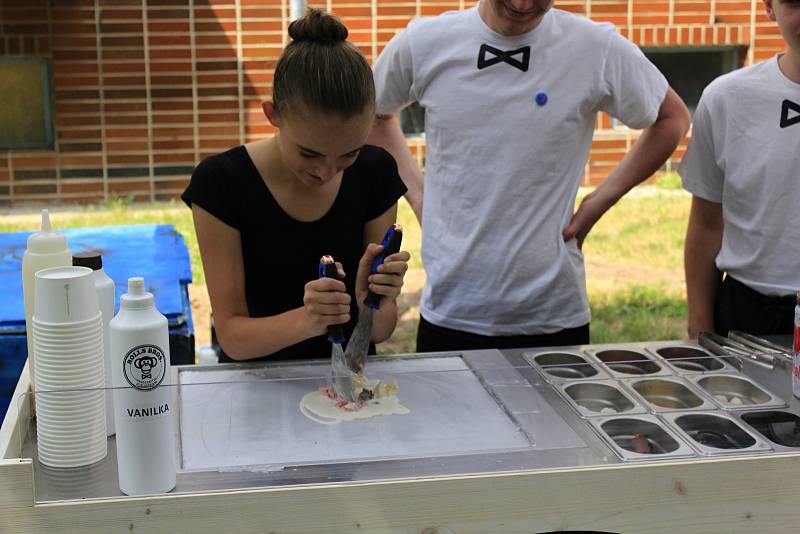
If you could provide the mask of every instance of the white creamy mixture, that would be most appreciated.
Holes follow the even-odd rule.
[[[392,394],[371,399],[362,403],[351,403],[341,407],[341,400],[326,394],[324,387],[304,395],[300,403],[300,410],[308,418],[316,422],[324,424],[337,424],[343,421],[350,421],[384,415],[402,415],[410,413],[410,410],[401,404],[396,394]]]

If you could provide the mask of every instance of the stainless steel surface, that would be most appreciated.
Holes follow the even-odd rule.
[[[743,375],[719,375],[694,376],[688,378],[693,381],[705,392],[712,397],[713,401],[722,408],[728,410],[736,410],[771,407],[782,407],[786,405],[784,401]]]
[[[769,410],[767,411],[749,411],[736,414],[743,423],[769,442],[774,450],[782,452],[790,451],[795,452],[800,450],[800,417],[794,413],[784,410]]]
[[[723,412],[700,412],[696,413],[671,413],[663,416],[677,433],[687,441],[691,447],[702,455],[736,454],[760,452],[767,452],[771,449],[764,440],[751,431],[745,428],[733,417]]]
[[[687,382],[677,377],[657,377],[628,380],[624,381],[625,385],[631,389],[642,401],[646,407],[656,413],[676,411],[711,410],[718,408],[715,403],[697,391]]]
[[[727,354],[737,356],[741,359],[747,359],[758,365],[771,369],[775,366],[775,358],[773,354],[767,354],[759,352],[730,338],[724,337],[714,333],[708,332],[701,332],[698,339],[699,343],[716,354]]]
[[[584,381],[563,383],[557,386],[567,402],[583,417],[608,416],[614,414],[631,414],[646,413],[646,409],[636,400],[613,380],[605,381]]]
[[[650,461],[654,459],[679,458],[690,457],[695,455],[694,451],[660,420],[656,416],[648,415],[632,415],[615,417],[590,419],[589,421],[620,458],[625,461]]]
[[[648,347],[647,351],[656,356],[658,360],[664,360],[671,369],[677,374],[694,374],[718,372],[735,372],[734,368],[721,359],[716,357],[706,350],[700,347],[686,343],[673,343],[658,344]]]
[[[524,354],[525,360],[538,369],[547,381],[556,383],[566,381],[590,379],[594,380],[610,378],[608,373],[600,367],[596,361],[577,351],[555,351],[551,349],[546,349],[542,351],[529,351]]]
[[[696,454],[659,415],[629,415],[612,417],[580,417],[559,388],[588,381],[566,381],[542,372],[531,355],[549,353],[564,353],[582,356],[591,366],[595,360],[583,351],[618,349],[642,352],[664,344],[660,342],[587,347],[468,351],[461,353],[427,354],[423,357],[449,357],[460,355],[509,419],[515,422],[537,448],[422,457],[365,460],[355,459],[333,463],[328,462],[259,466],[178,473],[178,484],[172,494],[235,490],[256,487],[276,487],[315,484],[329,484],[424,477],[449,477],[463,475],[612,465],[630,461],[661,462]],[[115,442],[113,436],[108,443],[109,456],[101,462],[86,468],[53,471],[42,466],[36,458],[36,425],[29,421],[31,429],[24,444],[23,455],[34,459],[35,503],[120,497],[116,476]],[[782,411],[797,417],[800,413],[800,401],[791,396],[791,379],[786,369],[769,369],[744,360],[742,371],[762,389],[790,402],[788,408]],[[267,364],[230,364],[210,367],[214,369],[252,369],[255,374],[281,373],[280,369],[297,363],[275,362]],[[771,422],[776,434],[790,438],[796,430],[796,420]],[[633,423],[611,423],[607,428],[628,450],[610,438],[595,423],[610,419],[636,419]],[[375,358],[392,361],[415,360],[420,355]],[[737,419],[740,415],[767,411],[750,405],[747,412],[729,414]],[[197,366],[177,366],[172,369],[175,376],[186,370],[199,370]],[[635,453],[636,443],[641,448],[646,444],[650,453]],[[668,453],[652,454],[675,446],[671,439],[678,443],[678,448]],[[767,441],[774,450],[785,450]],[[255,416],[264,408],[255,406]],[[739,421],[744,428],[751,429],[747,423]],[[634,374],[617,378],[636,378]],[[691,379],[713,376],[701,375]]]
[[[728,337],[733,340],[758,351],[772,353],[778,353],[782,354],[790,352],[790,347],[784,347],[771,341],[758,337],[748,333],[736,330],[733,330],[728,333]]]
[[[587,354],[599,360],[601,364],[613,377],[622,378],[628,378],[638,376],[661,376],[674,374],[666,366],[656,361],[643,350],[631,348],[613,348],[606,348],[587,350]]]
[[[748,347],[756,355],[764,353],[769,355],[771,359],[770,364],[777,365],[786,368],[791,368],[793,363],[792,350],[788,347],[784,347],[771,341],[740,331],[732,330],[728,335],[730,339],[739,343],[744,346]]]
[[[442,358],[462,356],[499,405],[535,445],[524,450],[496,451],[485,450],[475,453],[365,461],[358,459],[332,463],[326,462],[298,464],[246,466],[204,471],[178,472],[178,487],[171,493],[178,494],[263,487],[425,477],[454,476],[468,474],[605,465],[616,461],[602,441],[569,407],[557,393],[524,360],[519,351],[502,352],[492,350],[461,353],[424,354],[424,358]],[[109,439],[109,457],[94,466],[58,473],[62,480],[55,485],[36,458],[35,428],[33,427],[23,450],[26,457],[34,458],[35,482],[35,500],[40,503],[121,496],[117,485],[114,438]],[[286,361],[269,364],[231,364],[210,366],[209,370],[250,368],[254,373],[253,380],[261,373],[281,373],[287,366]],[[176,366],[173,370],[176,376],[185,370],[198,371],[200,366]],[[412,362],[420,357],[375,358],[393,361],[407,359]]]

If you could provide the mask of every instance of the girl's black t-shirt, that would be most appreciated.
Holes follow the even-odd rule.
[[[388,152],[378,147],[367,145],[360,152],[354,163],[344,171],[339,192],[328,212],[315,222],[301,222],[291,217],[282,209],[270,192],[243,145],[203,160],[194,170],[190,183],[180,198],[190,207],[195,203],[224,223],[240,232],[245,281],[245,293],[249,315],[253,317],[272,316],[303,306],[304,284],[318,277],[320,256],[330,255],[342,264],[346,274],[345,285],[351,297],[351,321],[344,327],[348,338],[356,324],[358,313],[354,290],[358,264],[364,250],[364,229],[367,222],[383,214],[407,191],[399,176],[395,160]],[[321,358],[330,357],[331,347],[324,335],[303,341],[267,356],[271,359]],[[223,356],[221,360],[232,361]]]

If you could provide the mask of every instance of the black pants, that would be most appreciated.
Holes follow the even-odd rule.
[[[521,348],[576,345],[581,345],[590,343],[589,324],[548,334],[534,335],[494,336],[485,336],[446,328],[435,325],[420,317],[417,339],[417,352],[434,352],[460,350]]]
[[[716,296],[714,314],[714,325],[716,334],[727,335],[729,330],[738,330],[757,335],[785,335],[793,333],[794,311],[796,300],[795,295],[783,296],[766,296],[754,290],[726,274]]]

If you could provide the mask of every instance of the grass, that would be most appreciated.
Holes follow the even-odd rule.
[[[683,245],[690,200],[689,195],[673,188],[674,179],[665,179],[663,185],[640,187],[624,198],[598,222],[584,245],[587,271],[587,283],[593,318],[591,326],[593,343],[677,339],[685,337],[686,306],[683,279]],[[130,224],[172,224],[184,236],[191,258],[194,283],[201,285],[205,283],[190,210],[180,202],[134,205],[122,199],[115,199],[107,204],[66,211],[52,210],[51,219],[55,227],[76,227]],[[405,301],[401,303],[401,316],[395,336],[381,348],[381,352],[409,352],[414,350],[418,309],[419,287],[413,287],[412,278],[420,285],[423,279],[420,249],[421,230],[407,202],[401,201],[397,221],[404,226],[404,248],[412,254]],[[34,230],[38,225],[38,214],[31,212],[0,216],[0,232]],[[579,201],[586,192],[582,190]]]

